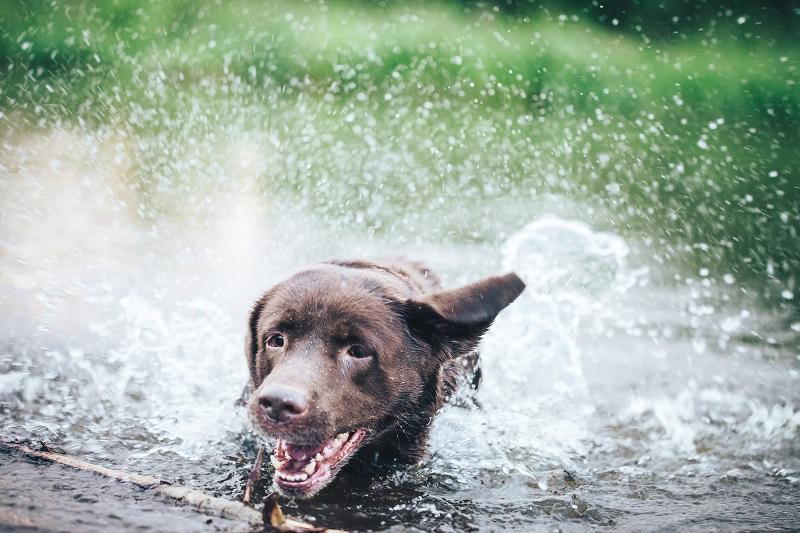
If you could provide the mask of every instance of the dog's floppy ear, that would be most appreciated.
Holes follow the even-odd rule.
[[[434,332],[444,335],[454,340],[467,340],[471,338],[476,339],[487,330],[497,315],[523,292],[525,284],[516,274],[510,273],[503,276],[488,278],[461,288],[430,293],[407,301],[405,305],[406,318],[410,327],[415,330]]]
[[[257,355],[259,347],[258,338],[258,333],[257,328],[260,315],[265,305],[266,296],[264,296],[253,306],[248,321],[248,330],[245,339],[245,353],[250,373],[251,380],[254,385],[258,385],[257,364]]]

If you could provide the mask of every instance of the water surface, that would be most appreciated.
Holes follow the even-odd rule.
[[[115,49],[111,32],[71,44],[48,43],[37,28],[63,23],[63,10],[33,14],[26,32],[6,32],[0,140],[0,438],[37,440],[98,464],[160,476],[225,497],[239,498],[259,443],[237,401],[247,380],[243,342],[247,312],[262,290],[309,262],[336,257],[404,255],[430,264],[449,288],[512,269],[529,284],[523,296],[501,315],[483,343],[483,383],[476,408],[445,407],[434,423],[429,456],[418,466],[361,487],[345,487],[308,502],[286,502],[287,513],[333,527],[378,531],[398,524],[427,531],[582,530],[604,528],[626,531],[793,530],[800,521],[800,316],[797,311],[798,219],[796,98],[786,88],[796,76],[797,58],[778,40],[753,44],[752,65],[724,38],[696,49],[697,58],[726,54],[719,70],[693,73],[685,43],[662,49],[567,18],[529,21],[420,9],[415,23],[408,12],[301,8],[278,3],[262,12],[240,1],[226,20],[212,5],[174,12],[148,11],[122,23],[141,29],[157,20],[167,29],[148,46],[132,33]],[[3,459],[12,489],[29,482],[57,499],[72,493],[26,463]],[[763,93],[746,93],[750,108],[733,105],[723,87],[743,72],[756,81],[765,72],[782,83]],[[352,15],[366,28],[381,27],[396,48],[381,46],[366,32],[345,48],[338,24]],[[70,508],[71,518],[97,531],[125,527],[90,505]],[[330,38],[287,47],[289,30],[268,22],[278,16],[292,27]],[[502,51],[526,43],[539,65],[524,65]],[[40,530],[59,530],[58,507],[41,508]],[[127,525],[158,530],[133,508],[119,509]],[[591,34],[594,57],[559,43]],[[617,70],[621,60],[657,75],[636,77]],[[75,23],[94,29],[100,15],[84,10]],[[170,530],[196,531],[198,521],[176,519]],[[104,482],[81,480],[87,491],[106,492]],[[263,18],[264,31],[246,29],[250,15]],[[697,75],[708,93],[690,101]],[[456,32],[433,41],[441,25]],[[506,30],[508,46],[492,32]]]

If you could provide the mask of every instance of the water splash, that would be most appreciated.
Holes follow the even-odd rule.
[[[51,348],[26,360],[16,357],[16,370],[5,375],[3,381],[3,407],[16,409],[15,421],[4,429],[19,438],[38,437],[80,454],[91,454],[107,458],[122,453],[133,460],[150,455],[176,454],[190,460],[197,460],[210,453],[218,453],[225,446],[231,447],[230,434],[242,433],[247,423],[235,405],[247,378],[238,331],[230,317],[208,301],[199,299],[177,304],[173,312],[165,313],[161,305],[132,293],[108,308],[110,318],[89,323],[88,330],[97,343],[107,346],[105,350],[90,351],[75,347]],[[4,358],[6,366],[12,360]]]
[[[576,467],[575,461],[585,454],[589,431],[587,422],[594,414],[595,406],[584,375],[582,338],[602,330],[603,321],[614,316],[611,300],[631,287],[644,282],[648,270],[631,268],[625,261],[630,249],[618,236],[596,231],[581,223],[548,216],[528,224],[509,239],[503,250],[503,271],[516,271],[528,285],[526,291],[506,312],[502,313],[485,339],[482,350],[483,382],[478,398],[484,408],[469,412],[449,410],[435,428],[433,447],[438,450],[459,450],[458,454],[447,454],[449,460],[455,460],[466,470],[479,465],[483,468],[516,471],[545,483],[542,472],[551,469]],[[481,442],[466,444],[464,435],[475,435],[474,427],[477,422]]]
[[[113,389],[108,390],[111,401],[122,406],[116,419],[132,418],[146,429],[159,444],[140,453],[146,454],[172,452],[190,459],[198,459],[227,439],[229,434],[242,432],[245,422],[234,406],[248,378],[243,362],[241,342],[230,316],[205,299],[195,299],[178,305],[178,309],[167,316],[159,305],[154,305],[136,294],[120,299],[121,313],[116,318],[90,326],[94,333],[105,338],[120,337],[119,345],[108,351],[106,363],[114,366],[116,373]]]

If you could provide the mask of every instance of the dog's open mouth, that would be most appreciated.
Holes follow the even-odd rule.
[[[270,458],[271,462],[275,469],[275,475],[274,480],[278,487],[290,494],[301,495],[311,495],[326,485],[331,478],[335,470],[342,466],[358,446],[367,433],[366,429],[361,428],[351,432],[343,432],[323,443],[314,445],[302,445],[289,443],[278,437],[273,454]]]

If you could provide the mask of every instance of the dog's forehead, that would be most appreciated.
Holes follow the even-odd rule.
[[[413,296],[413,289],[395,276],[384,272],[367,272],[330,265],[322,265],[302,271],[271,289],[264,315],[270,322],[278,322],[296,327],[325,327],[332,334],[343,337],[355,333],[354,329],[382,329],[396,325],[397,317],[392,305]]]

